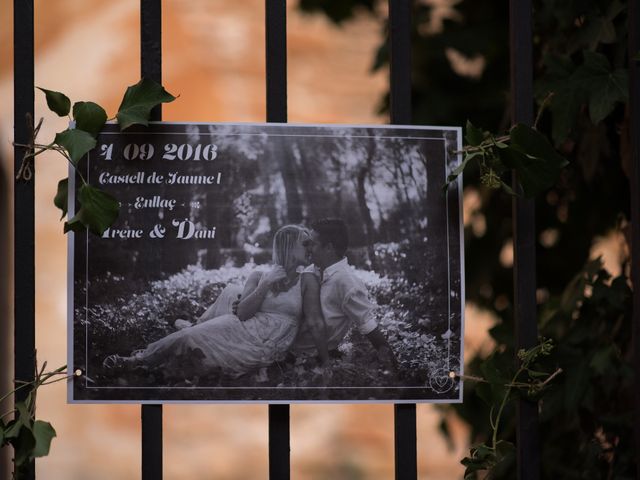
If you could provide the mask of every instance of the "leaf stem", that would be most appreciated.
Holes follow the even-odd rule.
[[[462,150],[457,150],[453,151],[454,154],[465,153],[471,153],[480,151],[483,152],[489,147],[495,146],[495,143],[503,143],[508,142],[512,139],[510,135],[504,135],[499,137],[487,139],[483,141],[480,145],[474,146],[470,146],[468,145],[462,148]]]
[[[536,130],[543,113],[549,105],[552,99],[555,94],[554,92],[549,92],[544,99],[537,113],[536,118],[532,127]]]
[[[521,366],[516,373],[513,378],[509,385],[507,385],[507,389],[504,395],[497,414],[495,420],[495,425],[492,424],[493,428],[492,439],[492,449],[495,453],[496,449],[498,429],[503,411],[505,407],[510,394],[511,393],[512,385],[515,384],[518,377],[521,373],[525,371],[525,367]]]

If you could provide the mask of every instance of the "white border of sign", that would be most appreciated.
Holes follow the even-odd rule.
[[[463,198],[463,185],[462,174],[456,180],[459,206],[460,258],[460,321],[461,343],[459,363],[460,371],[454,372],[460,379],[457,399],[406,400],[402,399],[360,400],[186,400],[90,400],[74,398],[73,379],[67,381],[67,395],[68,403],[87,404],[209,404],[216,403],[227,404],[231,403],[272,404],[312,403],[323,404],[362,403],[380,404],[442,403],[442,404],[461,403],[463,398],[464,353],[465,297],[464,246],[464,230],[462,214]],[[279,126],[287,127],[335,128],[435,130],[456,132],[458,152],[462,151],[462,127],[376,124],[315,124],[297,123],[205,122],[150,122],[150,124],[169,125],[205,125],[269,127]],[[71,370],[74,365],[74,262],[75,232],[69,232],[67,246],[67,306],[67,364]],[[162,389],[166,390],[177,389],[202,390],[221,389],[225,390],[296,389],[301,387],[160,387],[154,386],[132,387],[98,387],[90,386],[90,372],[83,372],[86,389]],[[75,215],[75,172],[69,167],[69,178],[68,219]],[[339,387],[303,387],[307,389],[357,389],[362,390],[397,389],[398,387],[359,386]],[[445,171],[447,177],[460,163],[460,153],[455,153],[455,159],[447,163]],[[433,140],[446,140],[441,137],[401,137],[406,139]],[[269,134],[269,136],[312,136],[333,137],[336,135],[305,135]],[[102,134],[128,135],[140,132],[103,132]],[[424,386],[403,386],[402,389],[424,389]],[[263,135],[263,133],[240,133],[237,135]],[[449,217],[447,212],[447,238],[449,235]],[[161,135],[165,133],[150,132],[144,134]],[[451,310],[451,298],[449,294],[449,314]],[[447,361],[448,366],[451,359],[449,354]],[[449,202],[447,196],[446,203],[448,210]],[[87,248],[87,260],[90,255]],[[451,281],[449,268],[449,286]],[[85,354],[89,346],[85,345]],[[181,134],[176,131],[171,134]]]

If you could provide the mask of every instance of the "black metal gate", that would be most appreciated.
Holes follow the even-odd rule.
[[[15,184],[15,249],[15,292],[15,379],[20,382],[33,380],[35,338],[34,193],[34,181]],[[515,199],[513,207],[513,224],[515,239],[514,287],[516,303],[516,348],[528,348],[537,341],[536,320],[536,279],[534,205],[532,200]],[[14,47],[15,103],[14,112],[15,144],[28,144],[30,132],[24,118],[34,114],[34,0],[14,0]],[[533,120],[532,53],[532,0],[510,0],[512,121],[530,124]],[[389,0],[391,60],[391,123],[408,125],[411,121],[411,95],[410,0]],[[287,122],[286,0],[266,0],[266,78],[267,122]],[[637,0],[630,0],[630,9],[631,127],[633,152],[632,195],[632,249],[636,256],[632,269],[632,279],[640,283],[640,175],[640,59],[640,8]],[[395,475],[398,480],[417,479],[416,405],[395,405]],[[537,405],[521,400],[517,413],[518,476],[522,479],[536,479],[540,477]],[[141,0],[141,75],[161,82],[161,0]],[[273,479],[290,479],[289,405],[269,405],[269,476]],[[162,479],[162,405],[146,405],[141,407],[142,429],[142,479]],[[640,289],[634,289],[634,318],[635,372],[640,373],[640,317]],[[16,146],[14,162],[17,173],[24,151]],[[640,382],[636,382],[636,405],[640,404]],[[636,418],[636,445],[640,445],[640,429]],[[151,119],[161,120],[161,110],[158,106]],[[18,400],[24,399],[28,392],[23,390],[17,395]],[[30,478],[36,477],[33,463],[30,468]]]

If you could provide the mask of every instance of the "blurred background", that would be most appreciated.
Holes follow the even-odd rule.
[[[163,118],[168,121],[225,122],[261,122],[265,120],[264,1],[256,0],[243,1],[169,0],[163,2],[163,85],[181,98],[163,108]],[[388,116],[377,113],[387,87],[387,69],[371,72],[376,50],[385,27],[382,22],[365,9],[358,9],[353,20],[338,26],[325,15],[302,13],[297,2],[290,2],[288,17],[288,105],[290,122],[375,124],[388,122]],[[125,88],[139,79],[139,1],[130,0],[99,1],[41,0],[35,2],[36,85],[66,93],[73,101],[90,100],[102,104],[110,115],[116,111]],[[67,405],[65,386],[58,383],[43,390],[38,401],[38,416],[51,422],[58,432],[49,456],[37,461],[37,476],[43,479],[139,479],[140,461],[140,407],[133,405]],[[165,479],[219,478],[224,479],[267,478],[267,407],[251,405],[219,406],[167,406],[164,411],[165,445]],[[298,405],[291,408],[292,478],[389,478],[393,473],[393,407],[389,405]],[[66,241],[53,200],[58,179],[66,177],[66,166],[60,158],[42,155],[36,165],[36,322],[38,359],[54,367],[66,364]],[[7,293],[11,255],[7,255],[12,224],[9,220],[13,169],[12,134],[12,2],[2,2],[0,14],[5,26],[0,33],[0,154],[2,158],[2,226],[4,261],[0,263],[3,294]],[[453,453],[437,431],[439,416],[431,406],[418,405],[419,469],[423,477],[447,479],[461,476],[459,461],[466,446],[462,438]],[[13,296],[4,297],[0,331],[3,391],[12,377],[12,317],[6,304]],[[49,114],[43,95],[36,94],[36,117],[46,117],[39,139],[46,141],[66,126],[64,121]]]
[[[570,163],[552,190],[536,198],[538,299],[542,334],[568,347],[555,349],[550,366],[562,365],[565,371],[540,407],[543,467],[548,478],[569,478],[579,470],[585,478],[607,478],[607,472],[629,473],[635,460],[630,447],[630,399],[629,192],[630,149],[628,95],[627,0],[565,2],[561,0],[534,0],[534,68],[538,103],[550,90],[558,93],[538,125]],[[288,3],[288,99],[289,121],[315,123],[387,123],[388,83],[385,1],[379,0],[293,0]],[[165,121],[263,121],[265,117],[264,52],[264,6],[262,1],[164,0],[163,5],[163,85],[181,98],[163,108]],[[416,0],[413,4],[413,121],[420,124],[464,125],[466,120],[497,133],[509,128],[508,1]],[[37,0],[36,5],[36,85],[67,93],[73,101],[94,100],[114,113],[125,88],[139,79],[138,0]],[[481,359],[497,342],[504,362],[511,364],[513,327],[511,197],[482,187],[484,172],[472,167],[465,174],[464,202],[466,290],[465,361],[473,360],[468,371],[480,372]],[[227,479],[267,478],[267,406],[167,406],[164,411],[166,479],[222,478]],[[393,408],[389,405],[292,406],[292,478],[381,479],[393,476]],[[38,416],[53,423],[58,432],[50,455],[36,464],[41,479],[134,479],[140,475],[140,409],[136,406],[67,406],[64,386],[56,385],[41,391]],[[67,174],[62,160],[43,156],[37,160],[36,205],[36,321],[38,357],[55,367],[66,362],[66,241],[53,202],[57,181]],[[438,479],[461,478],[468,445],[488,438],[488,410],[468,381],[464,404],[444,412],[426,404],[417,407],[419,477]],[[4,28],[0,33],[0,136],[3,252],[9,252],[12,172],[12,9],[7,0],[0,5]],[[3,297],[0,324],[1,380],[6,389],[12,377],[11,254],[0,265]],[[46,141],[67,125],[48,114],[43,95],[36,94],[36,116],[46,116],[40,139]],[[504,425],[504,438],[514,438],[513,421]],[[514,478],[511,464],[499,478]],[[588,260],[602,258],[584,270]]]

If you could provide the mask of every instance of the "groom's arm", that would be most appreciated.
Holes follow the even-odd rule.
[[[366,287],[358,282],[348,292],[343,301],[342,310],[351,320],[362,334],[367,338],[376,350],[379,361],[384,365],[392,369],[397,371],[397,360],[385,336],[379,328],[374,315],[376,305],[370,301]]]
[[[378,359],[384,364],[393,367],[394,370],[397,370],[397,360],[386,338],[377,326],[376,328],[367,334],[366,336],[378,353]]]

